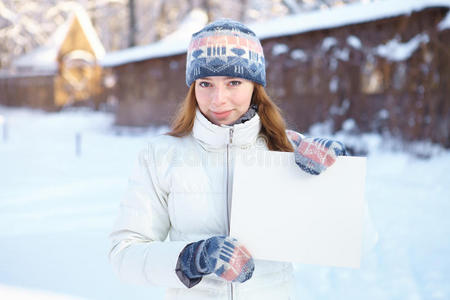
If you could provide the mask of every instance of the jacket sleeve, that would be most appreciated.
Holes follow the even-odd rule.
[[[115,271],[121,279],[127,282],[141,284],[149,284],[170,287],[184,287],[175,272],[178,257],[182,249],[186,246],[188,242],[171,242],[166,240],[170,227],[170,222],[167,203],[168,193],[161,186],[158,179],[158,163],[155,159],[153,151],[149,148],[140,152],[137,165],[129,181],[128,190],[120,205],[119,214],[110,237],[112,243],[109,255],[110,261]]]

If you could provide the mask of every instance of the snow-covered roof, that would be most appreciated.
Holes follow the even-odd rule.
[[[104,56],[105,54],[105,50],[96,32],[88,15],[84,9],[79,9],[75,11],[75,13],[82,28],[85,33],[87,38],[96,58],[100,58]]]
[[[100,64],[105,67],[110,67],[125,64],[131,62],[139,61],[159,57],[165,57],[185,53],[189,43],[192,34],[198,31],[206,25],[208,20],[206,13],[202,10],[194,9],[190,13],[182,22],[178,30],[172,33],[163,39],[157,42],[143,46],[137,46],[114,52],[108,53],[100,60]]]
[[[73,12],[66,22],[58,28],[55,32],[44,45],[20,57],[13,61],[13,66],[20,69],[24,69],[36,71],[53,72],[57,70],[57,59],[58,53],[73,23],[75,18],[77,18],[97,58],[102,58],[105,54],[105,50],[85,10],[79,5],[75,3],[71,3],[73,6]]]
[[[309,12],[286,16],[266,21],[249,24],[249,26],[257,35],[261,40],[276,37],[296,34],[328,28],[334,28],[348,25],[361,23],[408,14],[428,8],[433,7],[450,7],[450,0],[380,0],[380,1],[365,3],[366,2],[349,4],[328,9]],[[181,25],[176,38],[166,38],[158,42],[143,46],[134,47],[111,53],[107,53],[100,63],[103,67],[111,67],[133,62],[145,60],[153,58],[170,56],[185,53],[191,37],[191,33],[201,29],[205,24],[201,22],[196,23],[192,22],[197,26],[195,30],[188,30],[185,25]],[[446,23],[441,25],[440,29],[445,28],[450,25]]]
[[[44,45],[16,59],[12,62],[12,66],[15,68],[21,69],[29,71],[34,70],[32,71],[55,72],[57,69],[57,64],[56,59],[58,50]]]
[[[433,7],[450,7],[450,0],[382,0],[380,1],[366,3],[362,2],[339,6],[328,9],[288,16],[250,25],[260,39],[264,39],[295,34],[323,29],[334,28],[354,24],[362,23],[408,14],[428,8]]]

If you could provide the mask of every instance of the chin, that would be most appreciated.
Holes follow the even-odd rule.
[[[213,124],[220,125],[229,125],[235,122],[238,119],[234,120],[226,119],[220,120],[213,118],[210,117],[209,119]]]
[[[228,126],[234,123],[237,119],[235,120],[225,120],[219,121],[219,124],[222,125],[228,125]]]

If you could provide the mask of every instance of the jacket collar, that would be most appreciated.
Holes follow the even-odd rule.
[[[230,132],[233,127],[232,145],[236,145],[241,146],[255,143],[261,128],[261,124],[259,116],[257,114],[251,119],[243,123],[230,126],[226,125],[216,125],[212,123],[197,109],[192,133],[194,137],[202,143],[215,148],[221,148],[230,143]]]

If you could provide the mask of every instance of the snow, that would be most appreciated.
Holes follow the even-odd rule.
[[[185,53],[190,41],[192,34],[200,30],[206,25],[208,18],[205,12],[194,8],[182,23],[179,29],[158,42],[143,46],[138,46],[106,54],[104,58],[100,60],[100,64],[104,67],[111,67],[133,62],[154,58],[171,56]]]
[[[57,60],[56,62],[57,54],[57,49],[51,46],[44,45],[20,57],[13,61],[12,65],[16,68],[44,72],[50,72],[54,73],[57,69]]]
[[[395,61],[402,61],[407,59],[414,53],[421,43],[427,43],[429,40],[429,36],[426,34],[418,34],[406,43],[401,43],[397,37],[389,41],[384,45],[380,45],[374,50],[379,56],[384,57],[390,60]]]
[[[341,106],[332,105],[329,110],[329,113],[332,115],[344,115],[349,108],[350,108],[350,102],[348,99],[344,99],[340,105]]]
[[[285,44],[275,44],[272,49],[272,55],[274,56],[278,56],[282,54],[287,53],[289,51],[289,47]]]
[[[290,55],[292,59],[297,60],[304,62],[306,62],[308,58],[308,57],[305,51],[300,49],[294,49],[291,53]]]
[[[343,122],[342,127],[343,131],[350,132],[356,130],[357,130],[357,126],[356,122],[352,119],[347,119],[347,120]]]
[[[85,32],[87,38],[96,58],[102,58],[105,54],[105,50],[97,34],[95,29],[92,24],[89,17],[84,9],[79,8],[74,10],[74,15],[72,16],[72,20],[76,15],[84,32]]]
[[[0,284],[0,299],[17,300],[33,300],[37,299],[42,300],[79,300],[82,298],[78,298],[71,296],[44,291],[35,290],[27,289],[4,285]]]
[[[177,55],[185,53],[190,41],[190,35],[185,35],[187,36],[183,39],[167,41],[163,40],[148,45],[132,47],[124,50],[108,53],[105,56],[100,62],[103,67],[112,67],[117,66],[128,63],[161,57],[165,57]]]
[[[271,20],[252,24],[248,24],[254,31],[260,39],[264,39],[295,34],[329,28],[334,28],[354,24],[363,23],[385,18],[393,17],[414,12],[433,7],[450,7],[450,0],[382,0],[368,3],[355,3],[339,6],[324,10],[320,10],[281,17]]]
[[[438,29],[442,31],[443,30],[450,29],[450,11],[449,14],[448,12],[446,16],[438,25]]]
[[[338,90],[339,82],[339,78],[337,76],[333,76],[330,81],[329,84],[329,90],[333,93],[334,93]]]
[[[66,109],[59,113],[49,113],[28,109],[0,107],[3,122],[0,129],[0,299],[140,299],[163,299],[163,288],[128,285],[118,281],[107,260],[109,242],[107,238],[117,211],[120,199],[125,192],[127,181],[139,150],[144,147],[149,137],[164,132],[165,128],[134,129],[113,126],[113,115],[82,109]],[[450,151],[429,143],[421,142],[413,143],[406,147],[395,139],[377,134],[356,135],[357,127],[353,119],[343,123],[343,129],[334,135],[330,135],[331,121],[310,127],[309,135],[331,137],[345,142],[347,146],[368,154],[366,197],[374,224],[379,234],[379,242],[370,254],[363,259],[361,269],[332,268],[310,265],[295,264],[296,295],[298,299],[374,299],[450,299],[450,259],[450,225],[449,210]],[[75,149],[75,135],[81,133],[81,155],[77,156]],[[4,123],[8,126],[7,138],[2,135]],[[347,108],[344,102],[341,109]]]
[[[338,43],[336,38],[332,37],[327,37],[323,39],[321,47],[322,51],[326,52],[327,51],[332,47],[336,45]]]
[[[334,57],[335,57],[339,59],[344,61],[348,61],[349,59],[350,52],[348,48],[344,48],[342,49],[335,49],[333,53]]]
[[[162,289],[129,286],[120,283],[109,265],[107,258],[109,244],[108,237],[121,195],[124,191],[138,150],[144,146],[146,137],[155,134],[158,129],[136,132],[126,128],[112,128],[113,115],[80,110],[68,111],[60,113],[47,113],[22,109],[6,109],[0,106],[0,112],[8,128],[6,142],[3,136],[3,129],[0,125],[0,284],[65,294],[87,299],[126,299],[139,298],[158,299],[162,294]],[[81,157],[75,154],[75,135],[81,133]]]
[[[14,24],[16,21],[18,17],[16,13],[6,7],[3,3],[4,2],[0,2],[0,8],[1,16],[4,21],[8,21],[9,23]]]
[[[353,35],[351,35],[347,37],[347,44],[348,44],[354,48],[357,49],[361,49],[362,45],[362,44],[359,38]]]
[[[380,119],[388,119],[389,115],[389,111],[385,109],[381,109],[377,114]]]

